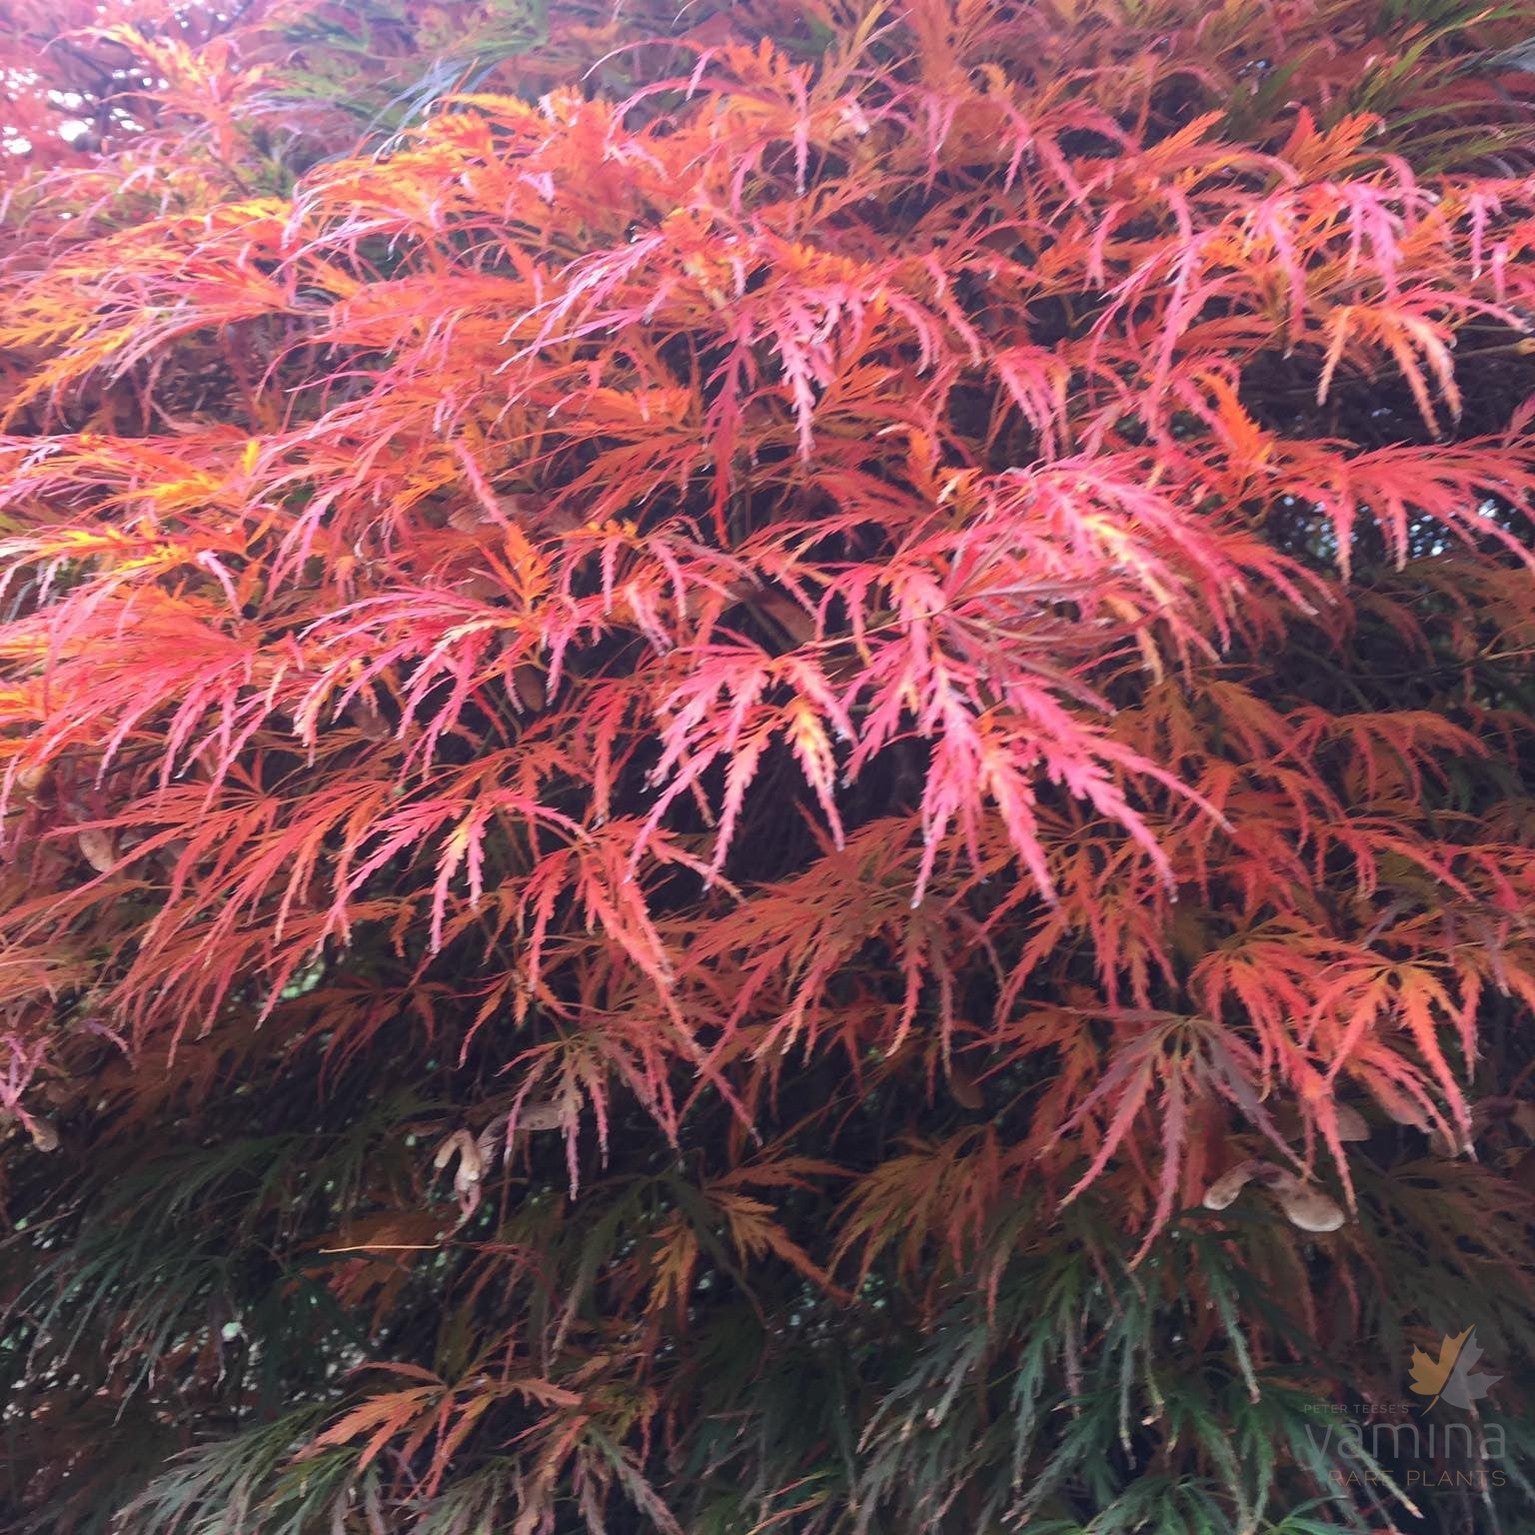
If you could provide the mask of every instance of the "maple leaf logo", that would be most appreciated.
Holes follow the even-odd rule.
[[[1474,1326],[1457,1335],[1442,1337],[1438,1360],[1414,1347],[1411,1364],[1410,1389],[1416,1394],[1433,1397],[1423,1411],[1429,1411],[1441,1397],[1454,1406],[1467,1410],[1503,1377],[1474,1372],[1482,1357],[1482,1351],[1476,1341]]]

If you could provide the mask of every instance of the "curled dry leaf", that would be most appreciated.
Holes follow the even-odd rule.
[[[441,1171],[457,1155],[458,1161],[454,1174],[454,1191],[464,1217],[472,1214],[479,1201],[479,1186],[484,1172],[484,1159],[480,1144],[468,1129],[460,1129],[447,1138],[439,1147],[434,1157],[434,1169]]]
[[[522,1105],[515,1115],[515,1131],[533,1131],[561,1128],[568,1116],[553,1102],[535,1102]]]
[[[456,1154],[462,1155],[466,1147],[473,1148],[473,1139],[465,1129],[454,1132],[439,1145],[433,1159],[434,1170],[440,1171],[445,1168]]]

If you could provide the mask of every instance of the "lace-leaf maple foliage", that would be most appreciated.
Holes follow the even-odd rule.
[[[1531,1349],[1535,795],[1533,100],[1517,14],[1448,0],[911,0],[715,5],[287,0],[238,12],[11,0],[0,294],[4,875],[0,878],[7,1530],[68,1532],[922,1532],[1507,1528],[1528,1496],[1520,1376]],[[1497,1384],[1467,1424],[1499,1475],[1428,1494],[1391,1459],[1338,1460],[1325,1409],[1404,1400],[1411,1351],[1472,1327]]]

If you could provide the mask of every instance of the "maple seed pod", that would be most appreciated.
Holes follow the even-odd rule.
[[[1250,1159],[1236,1165],[1216,1180],[1207,1188],[1202,1202],[1205,1208],[1212,1210],[1224,1210],[1232,1204],[1247,1184],[1266,1164],[1257,1159]]]
[[[37,1116],[27,1116],[25,1120],[26,1127],[36,1149],[45,1153],[57,1150],[60,1144],[60,1138],[54,1123],[45,1117]]]
[[[523,1105],[516,1115],[516,1129],[520,1131],[548,1130],[562,1127],[568,1121],[565,1112],[552,1102],[533,1102]]]
[[[1229,1207],[1248,1183],[1255,1181],[1272,1191],[1289,1221],[1301,1230],[1318,1233],[1336,1230],[1344,1223],[1345,1213],[1337,1202],[1285,1169],[1261,1159],[1248,1159],[1229,1170],[1207,1188],[1203,1201],[1205,1208],[1221,1211]]]
[[[1373,1086],[1374,1097],[1392,1123],[1428,1133],[1431,1128],[1429,1117],[1421,1106],[1405,1095],[1377,1081]]]
[[[1342,1207],[1327,1195],[1290,1174],[1284,1174],[1272,1184],[1275,1196],[1286,1216],[1298,1229],[1314,1233],[1323,1233],[1335,1230],[1344,1225],[1345,1213]]]
[[[478,1206],[480,1198],[480,1184],[484,1173],[486,1149],[468,1129],[460,1129],[443,1141],[438,1148],[433,1160],[434,1169],[441,1172],[456,1155],[458,1159],[454,1172],[453,1187],[463,1218],[467,1219]]]

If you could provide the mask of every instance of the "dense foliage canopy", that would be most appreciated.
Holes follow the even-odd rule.
[[[1535,1034],[1535,74],[1521,65],[1529,8],[1460,0],[702,0],[260,0],[244,9],[4,0],[0,317],[0,789],[0,1060],[5,1530],[153,1535],[628,1535],[1528,1529]],[[1474,1476],[1442,1440],[1414,1458],[1340,1454],[1328,1430],[1408,1402],[1475,1441]],[[1471,1328],[1494,1386],[1467,1411],[1409,1396],[1409,1358]]]

